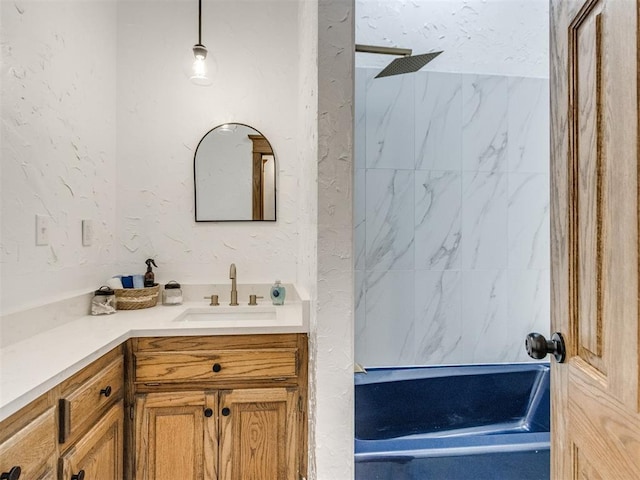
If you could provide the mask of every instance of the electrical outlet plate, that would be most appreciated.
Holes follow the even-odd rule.
[[[36,215],[36,246],[44,246],[48,245],[49,241],[49,217],[41,215]]]
[[[82,246],[91,246],[93,239],[93,229],[92,220],[86,219],[82,221]]]

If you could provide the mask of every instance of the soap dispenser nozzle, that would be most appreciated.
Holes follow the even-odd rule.
[[[157,264],[155,263],[154,259],[148,258],[145,262],[147,266],[147,271],[151,271],[151,264],[157,268],[158,268]]]

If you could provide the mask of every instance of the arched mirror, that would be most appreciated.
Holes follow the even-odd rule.
[[[206,133],[197,146],[194,158],[195,204],[195,221],[200,222],[223,221],[276,221],[276,161],[274,152],[268,140],[257,130],[241,123],[228,123],[217,127]]]

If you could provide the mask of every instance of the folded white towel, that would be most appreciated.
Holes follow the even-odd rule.
[[[123,289],[121,278],[117,277],[113,277],[107,281],[107,285],[112,289]]]

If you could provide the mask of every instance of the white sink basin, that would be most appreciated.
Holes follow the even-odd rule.
[[[234,307],[226,306],[222,306],[212,307],[190,308],[174,320],[177,322],[212,322],[225,320],[240,321],[274,321],[276,318],[276,311],[274,306],[240,306]]]

